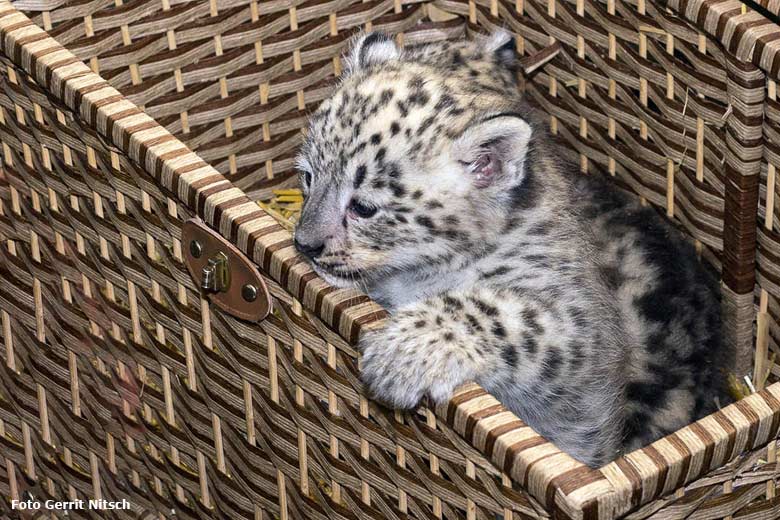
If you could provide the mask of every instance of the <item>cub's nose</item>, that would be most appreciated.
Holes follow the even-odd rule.
[[[294,244],[297,250],[304,255],[312,259],[317,257],[323,252],[324,248],[324,243],[303,243],[296,238],[295,237]]]

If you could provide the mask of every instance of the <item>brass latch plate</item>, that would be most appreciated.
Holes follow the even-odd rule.
[[[198,219],[191,219],[182,226],[182,248],[188,270],[198,286],[214,305],[231,315],[249,321],[260,321],[269,314],[271,307],[271,300],[265,284],[256,266],[237,248]]]

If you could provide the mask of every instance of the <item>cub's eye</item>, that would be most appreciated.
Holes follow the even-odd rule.
[[[311,184],[312,176],[311,172],[307,171],[303,171],[303,178],[304,186],[308,188]]]
[[[369,218],[373,216],[378,212],[378,208],[365,204],[353,199],[350,204],[348,209],[355,215],[361,218]]]

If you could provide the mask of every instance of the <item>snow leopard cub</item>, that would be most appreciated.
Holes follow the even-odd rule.
[[[541,434],[586,465],[600,466],[622,453],[648,443],[716,409],[712,396],[726,400],[720,370],[729,361],[720,339],[719,292],[717,282],[698,261],[694,250],[670,224],[594,175],[582,176],[562,160],[558,147],[516,91],[514,46],[509,36],[501,33],[475,43],[460,42],[399,49],[390,38],[372,32],[354,42],[338,91],[315,112],[298,161],[305,201],[294,242],[322,277],[336,286],[359,286],[391,312],[388,327],[361,337],[363,383],[375,398],[394,407],[412,408],[426,395],[439,402],[447,399],[458,385],[474,379]]]

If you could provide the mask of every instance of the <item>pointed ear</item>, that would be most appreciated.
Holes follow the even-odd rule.
[[[494,32],[490,35],[482,38],[480,46],[485,53],[494,55],[496,61],[505,67],[511,70],[516,70],[518,65],[518,56],[516,48],[516,42],[512,34],[505,30],[499,30]]]
[[[354,38],[351,44],[347,56],[344,75],[348,76],[356,72],[387,61],[397,59],[401,56],[401,52],[392,38],[385,34],[377,32],[372,32],[360,34]]]
[[[503,185],[512,185],[522,180],[524,175],[523,166],[532,132],[530,125],[517,114],[498,114],[478,122],[467,128],[453,144],[453,154],[458,161],[464,164],[476,187],[483,188],[499,183]]]

